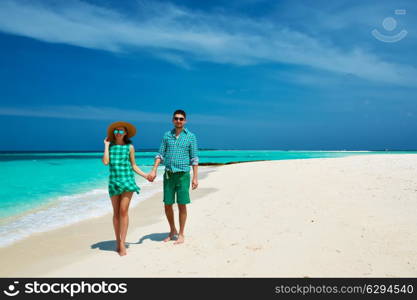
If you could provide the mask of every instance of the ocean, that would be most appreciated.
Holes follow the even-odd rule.
[[[0,246],[6,246],[35,232],[41,232],[74,223],[83,219],[100,216],[112,211],[111,203],[107,191],[107,183],[109,172],[108,167],[101,163],[102,152],[0,152]],[[305,159],[331,157],[340,157],[354,155],[417,153],[417,151],[286,151],[256,150],[252,151],[244,150],[199,150],[200,163],[222,163],[267,160]],[[136,151],[136,163],[143,171],[149,172],[152,167],[156,151]],[[131,206],[135,205],[157,191],[134,195]],[[150,184],[136,174],[136,181],[140,187]]]

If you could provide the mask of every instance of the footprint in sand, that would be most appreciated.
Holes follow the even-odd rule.
[[[262,248],[262,246],[247,246],[246,249],[254,251],[261,250]]]

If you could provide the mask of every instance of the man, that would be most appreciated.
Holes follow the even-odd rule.
[[[167,238],[163,242],[171,241],[177,234],[178,237],[174,244],[180,244],[184,242],[184,231],[187,214],[187,210],[186,205],[190,203],[189,189],[190,185],[190,164],[193,168],[192,189],[198,188],[198,149],[196,136],[184,127],[186,123],[186,113],[182,110],[176,110],[173,115],[173,120],[174,128],[164,134],[159,151],[155,158],[155,162],[152,170],[147,180],[152,181],[156,178],[157,168],[161,162],[165,165],[165,171],[163,179],[163,199],[165,212],[170,228],[170,232]],[[178,235],[174,221],[174,215],[172,206],[175,202],[175,194],[178,206],[180,230]]]

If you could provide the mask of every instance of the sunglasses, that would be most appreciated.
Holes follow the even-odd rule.
[[[117,130],[117,129],[112,132],[116,135],[118,133],[122,134],[120,135],[124,134],[125,131],[123,130]]]
[[[174,120],[177,121],[184,121],[184,118],[182,117],[174,117]]]

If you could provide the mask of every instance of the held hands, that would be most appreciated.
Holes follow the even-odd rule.
[[[150,182],[153,182],[156,177],[156,171],[151,171],[150,173],[146,175],[146,179]]]
[[[156,177],[156,171],[151,171],[150,173],[146,174],[145,178],[150,182],[153,182]],[[193,178],[192,181],[192,188],[193,190],[197,188],[198,186],[198,180],[197,178]]]

